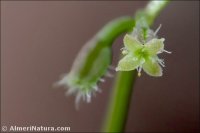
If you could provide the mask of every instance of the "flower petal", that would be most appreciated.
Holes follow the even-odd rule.
[[[124,41],[124,44],[126,48],[130,51],[134,52],[136,50],[140,48],[142,48],[143,45],[139,42],[133,37],[127,34],[126,34],[123,41]]]
[[[148,75],[158,77],[162,76],[162,69],[156,60],[154,60],[148,59],[148,61],[147,59],[143,65],[143,69]]]
[[[128,71],[136,69],[140,64],[140,60],[139,60],[132,55],[130,54],[127,55],[120,60],[116,69],[116,71]]]
[[[157,54],[164,49],[164,43],[163,43],[165,39],[164,38],[160,39],[157,39],[155,38],[151,40],[145,44],[145,48],[144,48],[148,53],[148,54],[152,55],[156,55]]]

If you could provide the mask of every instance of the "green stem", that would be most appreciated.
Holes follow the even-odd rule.
[[[133,91],[132,87],[136,78],[137,72],[135,71],[132,71],[128,72],[119,72],[117,75],[115,83],[113,92],[111,97],[111,101],[109,112],[108,111],[106,122],[104,126],[104,131],[109,132],[116,132],[123,131],[126,125],[127,113],[129,109],[129,104],[131,100],[132,91]]]
[[[146,19],[149,25],[152,25],[155,19],[163,9],[167,6],[170,1],[171,0],[157,0],[153,1],[149,2],[149,3],[145,9],[144,12],[145,12],[147,16],[146,15]]]
[[[118,18],[111,21],[102,28],[85,46],[86,48],[81,52],[87,53],[86,59],[81,59],[85,61],[84,64],[80,65],[82,69],[78,72],[80,74],[80,78],[87,77],[85,76],[92,72],[91,71],[94,63],[97,62],[99,62],[100,66],[103,66],[104,62],[105,64],[106,59],[102,59],[105,61],[103,62],[98,60],[97,58],[99,57],[100,59],[106,57],[105,53],[104,52],[104,56],[99,56],[105,48],[107,48],[111,49],[113,42],[117,37],[123,33],[131,31],[135,24],[135,20],[131,17],[127,16],[123,16],[123,17]],[[106,71],[107,69],[107,68],[110,63],[109,63],[105,65]],[[80,59],[77,60],[78,63],[74,63],[76,64],[80,64]],[[107,58],[111,57],[111,55],[109,54]],[[95,79],[93,75],[91,79]],[[91,73],[95,73],[97,72],[93,72]],[[84,50],[86,49],[87,51]],[[89,45],[89,49],[88,47]]]
[[[133,28],[135,25],[135,21],[132,17],[128,16],[124,16],[119,18],[118,18],[111,21],[102,28],[102,30],[101,30],[97,33],[96,38],[100,40],[100,41],[104,43],[104,45],[109,46],[111,47],[113,43],[113,42],[117,37],[123,33],[127,32],[131,32]],[[100,44],[101,46],[103,45],[101,44]]]
[[[125,128],[127,118],[128,114],[129,106],[131,100],[131,96],[133,89],[132,90],[135,81],[136,79],[136,73],[138,73],[134,70],[135,71],[123,72],[119,72],[115,80],[115,84],[113,90],[111,98],[109,105],[109,109],[107,113],[106,120],[104,124],[103,131],[106,132],[123,132]],[[143,20],[150,26],[153,22],[156,17],[160,12],[168,3],[168,1],[151,1],[143,11],[143,13],[138,16],[136,16],[136,22],[141,20],[141,18],[145,18]]]

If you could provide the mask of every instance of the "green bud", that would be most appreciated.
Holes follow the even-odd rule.
[[[112,58],[111,48],[112,44],[116,37],[125,32],[127,32],[131,30],[134,25],[134,20],[130,17],[123,17],[118,19],[117,19],[109,23],[88,42],[83,47],[76,58],[69,73],[62,78],[57,84],[67,86],[68,89],[67,94],[71,94],[75,93],[76,95],[76,105],[82,99],[85,101],[90,102],[91,100],[91,96],[96,92],[100,91],[97,85],[99,81],[103,81],[102,77],[107,73],[108,68],[111,63],[111,56]]]

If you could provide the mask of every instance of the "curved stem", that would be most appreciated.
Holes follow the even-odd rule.
[[[114,40],[120,35],[125,32],[129,32],[132,31],[132,30],[135,25],[135,19],[134,21],[133,17],[128,16],[125,16],[118,18],[111,21],[102,28],[102,30],[101,30],[97,33],[96,38],[100,40],[105,44],[103,45],[111,46],[112,46]],[[102,44],[100,44],[101,45],[102,47]]]
[[[104,52],[104,56],[99,56],[102,52],[103,50],[108,48],[111,49],[113,42],[117,37],[123,33],[127,32],[132,31],[133,28],[135,24],[135,20],[131,17],[124,16],[119,18],[118,18],[111,21],[107,24],[83,47],[77,59],[73,68],[77,68],[75,67],[78,66],[81,68],[78,72],[80,76],[80,78],[86,77],[89,74],[95,72],[91,72],[94,63],[97,62],[102,65],[103,64],[104,64],[106,60],[100,58],[106,57],[105,53]],[[84,59],[83,58],[81,59],[85,62],[80,65],[80,55],[82,58],[85,53],[86,55]],[[107,58],[111,58],[111,51],[110,49],[109,51],[110,52],[107,56]],[[107,70],[107,63],[104,68]],[[99,57],[101,60],[96,59]],[[108,66],[110,64],[109,62]]]

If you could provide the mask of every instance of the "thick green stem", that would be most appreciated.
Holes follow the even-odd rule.
[[[130,101],[131,101],[131,97],[133,89],[132,90],[136,77],[136,73],[138,73],[134,70],[135,71],[124,72],[120,72],[118,73],[116,78],[115,83],[112,94],[110,103],[109,104],[109,110],[108,110],[105,124],[103,128],[103,132],[122,132],[124,131],[127,119]],[[152,25],[152,24],[154,20],[160,12],[168,3],[168,1],[151,1],[147,6],[142,12],[142,13],[137,16],[136,17],[136,23],[138,19],[139,22],[143,21],[147,21],[146,22],[149,26]]]
[[[104,131],[109,132],[116,132],[123,131],[126,125],[127,113],[129,109],[129,104],[131,100],[132,91],[133,91],[132,87],[136,78],[137,72],[135,71],[131,71],[129,72],[119,72],[116,78],[116,79],[113,92],[112,93],[110,104],[110,108],[108,113],[107,115],[107,119],[105,124]]]

